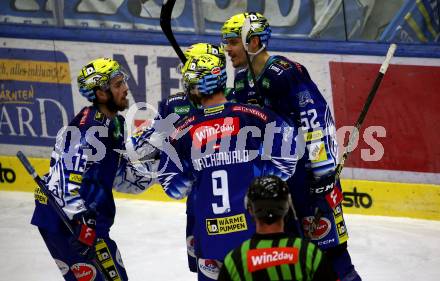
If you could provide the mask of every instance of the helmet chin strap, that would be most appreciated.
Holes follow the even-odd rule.
[[[251,61],[252,61],[254,57],[263,51],[266,47],[267,46],[263,43],[261,48],[259,49],[255,52],[250,52],[248,48],[248,53],[250,57]]]

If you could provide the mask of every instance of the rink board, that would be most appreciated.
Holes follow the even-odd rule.
[[[138,103],[148,103],[152,108],[156,108],[160,100],[181,90],[180,77],[176,70],[179,60],[171,47],[156,41],[157,45],[79,42],[51,40],[0,38],[0,155],[14,155],[18,149],[23,150],[27,155],[38,158],[49,157],[58,130],[67,124],[82,107],[90,104],[79,95],[76,79],[77,74],[85,62],[103,56],[117,59],[131,76],[127,82],[130,88],[129,100],[131,105]],[[440,116],[436,106],[440,101],[436,91],[440,86],[440,58],[434,52],[419,46],[420,53],[411,51],[408,45],[399,47],[361,129],[359,144],[345,164],[344,177],[353,179],[434,184],[440,184],[440,147],[431,143],[440,129]],[[284,42],[285,48],[270,53],[288,57],[305,65],[333,112],[338,130],[346,126],[352,126],[357,118],[386,52],[387,44],[364,44],[348,50],[341,45],[336,49],[328,49],[326,53],[310,51],[311,46],[297,41]],[[132,123],[154,117],[157,111],[156,110],[137,110]],[[234,68],[227,62],[228,85],[233,86]],[[286,47],[297,46],[295,50]]]
[[[376,215],[406,217],[440,220],[440,185],[422,184],[411,184],[390,182],[355,180],[342,179],[342,184],[344,192],[344,198],[343,205],[346,213],[369,215]],[[27,173],[17,158],[8,156],[0,156],[1,169],[0,186],[0,191],[14,191],[33,192],[35,185],[32,179]],[[123,198],[162,201],[176,201],[167,197],[159,185],[155,185],[142,194],[136,195],[132,195],[115,192],[115,198]],[[48,171],[49,163],[48,159],[34,158],[30,158],[31,163],[33,164],[37,172],[42,175]]]

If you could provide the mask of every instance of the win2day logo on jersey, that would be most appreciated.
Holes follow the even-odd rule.
[[[216,141],[219,139],[229,136],[233,136],[238,134],[240,129],[240,119],[237,117],[229,117],[225,118],[220,118],[203,122],[194,126],[190,130],[190,134],[192,138],[193,144],[195,147],[200,148],[208,143],[212,141]]]

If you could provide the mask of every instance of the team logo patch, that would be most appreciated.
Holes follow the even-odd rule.
[[[205,117],[207,115],[211,115],[217,113],[218,113],[224,110],[224,105],[220,105],[220,106],[211,107],[207,108],[204,109],[204,113]]]
[[[191,117],[186,116],[185,119],[182,120],[183,123],[177,127],[176,128],[176,129],[171,136],[172,139],[176,139],[182,131],[184,131],[185,128],[189,126],[189,124],[195,120],[195,116],[191,116]]]
[[[54,259],[56,264],[61,272],[63,276],[67,274],[69,270],[69,269],[68,265],[64,262],[58,259]]]
[[[215,67],[211,70],[211,74],[216,75],[220,74],[221,72],[221,71],[220,67]]]
[[[80,125],[84,125],[86,123],[87,117],[90,111],[90,110],[91,109],[87,108],[83,111],[83,115],[80,121]]]
[[[235,90],[239,91],[243,89],[244,89],[244,82],[243,80],[239,80],[235,82]]]
[[[294,264],[298,262],[298,258],[299,252],[298,248],[284,247],[280,247],[276,248],[252,249],[247,252],[247,263],[249,272],[252,272],[274,266],[285,264]]]
[[[116,249],[116,262],[123,268],[125,268],[121,255],[119,249]]]
[[[266,122],[268,118],[268,116],[263,112],[257,109],[243,106],[234,106],[233,108],[232,106],[232,111],[238,111],[253,115],[257,117]]]
[[[208,235],[218,235],[230,233],[235,232],[244,231],[248,229],[245,214],[241,214],[227,217],[210,219],[206,219],[206,227]]]
[[[48,205],[47,204],[48,197],[44,194],[40,188],[40,187],[37,186],[34,191],[34,196],[35,200],[42,204]]]
[[[187,237],[186,241],[187,247],[187,251],[188,255],[192,257],[196,257],[195,253],[194,244],[194,237],[195,236],[191,235]]]
[[[269,70],[272,70],[278,74],[278,75],[284,71],[282,70],[278,67],[274,65],[271,65],[269,68]]]
[[[314,102],[310,95],[309,91],[305,90],[307,91],[302,91],[298,93],[299,105],[300,107],[304,107],[308,104],[314,104]]]
[[[330,232],[331,228],[331,225],[330,220],[324,217],[321,217],[318,224],[313,232],[309,238],[312,240],[319,240],[323,238]],[[309,235],[309,230],[313,222],[314,218],[314,216],[308,216],[310,217],[305,217],[303,220],[303,226],[305,233]]]
[[[268,78],[264,77],[262,81],[262,84],[263,88],[269,89],[270,87],[270,80]]]
[[[105,117],[104,114],[98,111],[95,113],[94,120],[102,123],[103,122]]]
[[[190,129],[190,134],[192,138],[194,144],[198,149],[210,142],[229,136],[238,135],[240,128],[240,121],[238,117],[228,117],[226,118],[222,118],[206,121],[201,123],[194,126]]]
[[[320,141],[322,142],[316,142],[309,145],[307,145],[309,152],[309,158],[313,164],[314,163],[325,161],[328,159],[327,156],[327,151],[326,151],[324,142]]]
[[[277,62],[278,66],[279,66],[284,69],[286,70],[290,68],[291,68],[291,64],[285,61],[280,60],[278,61]]]
[[[338,188],[333,188],[333,189],[330,193],[326,194],[325,198],[331,208],[333,209],[341,203],[343,203],[342,202],[344,198],[342,193],[340,189]]]
[[[188,105],[186,106],[177,106],[174,108],[174,112],[179,115],[184,115],[188,114],[190,110],[190,106]]]
[[[82,181],[82,176],[81,174],[71,173],[70,173],[69,177],[69,181],[71,182],[78,183],[80,184]]]
[[[71,268],[72,271],[75,277],[78,281],[91,281],[95,280],[96,276],[96,271],[95,267],[89,264],[85,263],[75,263]]]
[[[324,136],[323,131],[321,130],[315,130],[317,131],[308,132],[304,134],[304,139],[306,142],[310,142],[315,140],[319,140],[323,138]]]
[[[254,86],[254,81],[252,77],[248,77],[248,84],[250,88],[253,88]]]
[[[221,265],[223,264],[218,261],[213,259],[198,259],[198,265],[201,272],[206,276],[214,280],[217,280],[220,270]]]

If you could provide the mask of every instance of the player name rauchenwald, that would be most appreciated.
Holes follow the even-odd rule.
[[[233,164],[249,162],[250,160],[249,154],[250,156],[249,150],[237,150],[233,151],[229,151],[219,152],[204,156],[204,157],[193,160],[195,170],[200,171],[205,168],[220,166]]]

